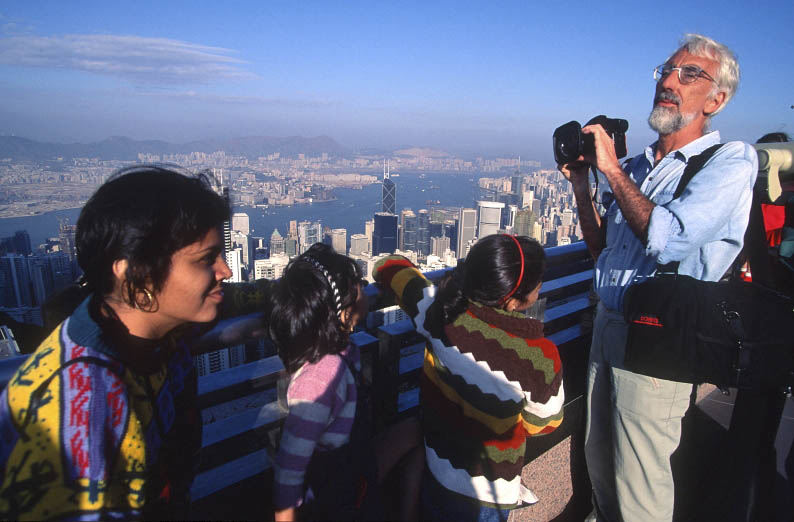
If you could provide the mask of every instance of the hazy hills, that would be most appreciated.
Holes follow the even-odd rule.
[[[139,153],[162,155],[169,154],[188,154],[192,152],[212,153],[218,151],[222,151],[231,156],[242,156],[252,159],[278,152],[284,157],[297,157],[301,152],[307,156],[318,156],[324,153],[336,157],[349,155],[351,151],[347,149],[328,136],[322,136],[307,138],[298,136],[284,137],[271,137],[257,136],[219,140],[207,140],[195,141],[183,144],[175,144],[157,140],[138,141],[127,137],[113,137],[94,143],[74,143],[68,144],[39,142],[25,138],[12,136],[0,136],[0,159],[44,161],[49,161],[59,158],[66,160],[79,157],[98,158],[104,160],[119,160],[132,161],[137,160]]]

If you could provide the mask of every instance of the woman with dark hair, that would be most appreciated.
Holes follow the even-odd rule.
[[[144,166],[118,171],[94,193],[80,214],[76,235],[77,258],[83,272],[86,297],[19,369],[0,398],[0,469],[4,470],[0,495],[0,519],[95,519],[184,518],[202,433],[196,402],[196,373],[190,351],[181,336],[187,323],[213,321],[223,298],[221,281],[231,275],[222,255],[221,225],[230,217],[227,202],[211,189],[207,177],[185,175],[169,168]]]
[[[421,385],[421,399],[427,468],[422,488],[422,501],[426,517],[435,520],[467,521],[506,520],[510,510],[535,499],[520,483],[527,437],[551,432],[561,423],[563,402],[562,367],[556,346],[543,336],[543,324],[522,314],[537,300],[545,264],[545,252],[533,239],[508,235],[492,235],[477,241],[465,260],[443,278],[437,289],[408,260],[400,256],[389,256],[375,264],[372,277],[388,292],[394,293],[400,306],[410,315],[417,329],[427,340]]]
[[[276,459],[273,494],[276,520],[295,520],[300,505],[302,518],[309,520],[374,520],[384,517],[379,485],[396,465],[401,467],[400,517],[406,520],[417,519],[418,492],[423,462],[419,424],[412,418],[390,427],[373,439],[368,389],[362,384],[359,350],[350,343],[349,336],[356,324],[367,316],[368,308],[361,271],[352,259],[334,252],[331,247],[318,243],[290,263],[275,288],[270,324],[271,337],[278,347],[283,361],[292,375],[287,393],[289,409]]]

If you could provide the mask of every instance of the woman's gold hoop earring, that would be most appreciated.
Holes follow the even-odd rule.
[[[150,290],[145,288],[140,291],[143,295],[145,299],[141,300],[141,303],[137,298],[135,304],[137,308],[141,309],[142,311],[151,312],[155,311],[156,300],[154,296]]]

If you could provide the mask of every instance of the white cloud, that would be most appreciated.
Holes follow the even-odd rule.
[[[165,38],[156,38],[122,35],[65,35],[54,37],[30,36],[13,36],[0,38],[0,64],[55,69],[68,69],[123,77],[136,83],[153,84],[172,84],[213,83],[219,80],[233,80],[255,77],[240,67],[247,62],[232,56],[233,50],[196,44]]]
[[[130,93],[132,95],[180,101],[194,101],[204,103],[227,105],[242,105],[291,108],[319,108],[333,106],[337,104],[329,100],[296,97],[286,98],[255,96],[224,95],[209,93],[203,93],[192,90],[182,91],[146,91],[138,90]]]

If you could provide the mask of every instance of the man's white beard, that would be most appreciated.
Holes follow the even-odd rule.
[[[648,123],[650,127],[661,135],[669,135],[678,131],[689,125],[696,118],[696,113],[682,113],[673,108],[660,106],[656,105],[653,109],[648,118]]]

